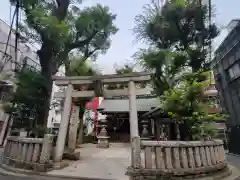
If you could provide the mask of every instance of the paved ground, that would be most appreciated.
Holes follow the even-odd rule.
[[[228,155],[226,157],[229,163],[234,166],[240,170],[240,156]]]
[[[229,164],[233,165],[235,167],[240,170],[240,156],[228,155],[226,155],[227,161],[228,159]],[[240,180],[240,177],[236,179],[236,180]]]
[[[7,176],[1,176],[0,174],[0,180],[49,180],[45,178],[39,178],[25,177],[21,177]],[[59,179],[54,179],[57,180]],[[53,180],[52,178],[51,180]]]
[[[20,178],[22,177],[17,178],[12,176],[1,176],[0,174],[0,179],[3,180],[27,180],[27,178]]]
[[[56,170],[48,173],[53,174],[69,176],[76,176],[87,177],[91,180],[91,178],[115,179],[124,180],[129,178],[124,175],[126,168],[130,163],[130,149],[128,144],[119,144],[115,143],[117,144],[112,144],[111,148],[107,149],[98,149],[95,144],[84,144],[84,148],[80,148],[79,151],[81,151],[81,160],[74,162],[70,166],[65,168],[61,170]],[[6,176],[0,176],[0,180],[59,180],[59,178],[53,178],[39,177],[35,178],[24,175],[22,177]],[[240,157],[238,156],[226,155],[227,158],[230,164],[234,166],[240,170]],[[65,179],[66,180],[72,180],[70,179]],[[240,178],[236,179],[240,180]]]
[[[55,170],[48,173],[53,174],[70,176],[96,178],[111,179],[128,180],[129,178],[125,174],[126,169],[130,164],[130,144],[112,143],[110,148],[106,149],[102,149],[96,148],[96,144],[84,144],[83,148],[77,149],[81,152],[80,156],[81,160],[74,162],[70,166],[65,168],[61,170]]]

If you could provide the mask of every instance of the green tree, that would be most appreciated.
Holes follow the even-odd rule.
[[[69,76],[91,76],[99,74],[98,70],[90,66],[92,65],[89,64],[93,63],[89,60],[90,61],[86,61],[83,57],[79,56],[74,56],[69,59],[72,59],[68,62],[70,62],[69,71]]]
[[[200,70],[205,70],[209,69],[208,48],[213,38],[217,36],[219,32],[216,25],[208,22],[208,7],[205,5],[199,4],[199,1],[189,1],[185,0],[173,1],[168,1],[162,6],[158,4],[158,1],[153,0],[152,2],[144,7],[144,12],[137,16],[135,21],[136,25],[134,31],[137,40],[143,40],[149,44],[150,44],[150,48],[146,50],[141,50],[137,55],[137,60],[140,60],[142,65],[147,69],[154,70],[155,73],[153,78],[157,93],[159,95],[174,84],[178,78],[175,78],[184,71],[196,72]]]
[[[225,115],[220,113],[212,114],[208,113],[209,104],[206,100],[203,89],[208,83],[207,79],[209,75],[208,71],[201,73],[186,73],[181,77],[181,81],[178,86],[176,86],[164,92],[165,93],[161,96],[162,108],[176,123],[180,124],[181,136],[182,140],[192,140],[207,139],[211,138],[215,135],[213,123],[214,123],[214,120],[225,119]]]
[[[127,63],[122,66],[116,66],[115,69],[115,73],[119,75],[127,73],[130,73],[135,72],[134,67],[133,65]],[[128,84],[110,84],[105,87],[109,90],[119,89],[122,89],[128,86],[126,85]]]
[[[83,54],[87,58],[95,56],[99,53],[104,53],[110,47],[110,37],[116,33],[117,29],[113,22],[116,18],[116,14],[111,14],[108,7],[98,4],[92,7],[88,7],[82,10],[77,7],[82,2],[79,0],[72,1],[68,0],[58,0],[54,1],[44,0],[25,0],[21,2],[21,7],[25,15],[24,23],[21,27],[22,36],[30,42],[35,42],[39,44],[40,48],[37,52],[40,60],[41,68],[41,73],[47,80],[47,92],[43,112],[41,112],[41,118],[47,122],[52,86],[52,76],[57,72],[59,67],[64,64],[66,67],[66,74],[69,68],[68,55],[71,50],[76,50]],[[16,4],[17,0],[10,0],[11,4]]]
[[[154,70],[153,83],[155,88],[156,94],[160,96],[163,110],[174,120],[181,125],[182,139],[187,140],[198,139],[203,136],[211,135],[212,131],[210,123],[216,117],[208,114],[206,110],[207,105],[204,100],[203,87],[206,82],[206,73],[209,69],[209,49],[211,42],[218,34],[218,30],[215,24],[208,21],[209,10],[207,6],[201,4],[197,1],[180,0],[168,1],[162,6],[158,5],[158,1],[153,0],[151,3],[145,6],[145,11],[136,17],[136,26],[134,30],[137,40],[143,40],[150,45],[149,49],[140,51],[135,56],[145,69]]]
[[[178,79],[178,77],[184,69],[184,63],[182,63],[186,61],[186,53],[182,52],[171,52],[170,50],[164,49],[151,48],[147,49],[141,49],[139,52],[135,53],[134,57],[137,62],[139,62],[142,68],[147,71],[154,71],[153,75],[152,76],[152,85],[154,90],[154,94],[160,96],[162,95],[164,91],[169,89],[175,85]]]
[[[46,99],[44,95],[46,93],[47,89],[45,81],[46,81],[44,77],[38,72],[31,71],[27,70],[24,70],[16,76],[16,91],[13,91],[10,95],[10,102],[4,105],[4,109],[6,113],[10,113],[14,115],[13,129],[17,128],[24,128],[26,131],[35,133],[35,135],[40,135],[44,134],[41,131],[45,129],[44,125],[44,121],[39,117],[39,112],[41,112]]]

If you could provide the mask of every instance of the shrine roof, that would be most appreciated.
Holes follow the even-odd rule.
[[[106,99],[104,100],[103,100],[99,107],[101,109],[103,109],[103,112],[129,112],[129,100],[127,99]],[[142,112],[146,112],[150,111],[153,107],[158,107],[160,102],[159,99],[155,98],[145,98],[147,99],[141,98],[143,99],[137,99],[137,111]]]

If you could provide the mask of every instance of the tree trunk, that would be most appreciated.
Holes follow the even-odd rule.
[[[45,78],[46,84],[46,89],[45,100],[43,106],[43,107],[40,111],[38,117],[38,123],[40,122],[45,126],[43,127],[47,127],[48,118],[52,94],[53,81],[52,78],[53,71],[57,70],[55,69],[57,68],[52,66],[54,66],[52,61],[53,55],[51,48],[51,46],[45,45],[48,43],[43,43],[42,47],[41,48],[38,53],[40,61],[41,67],[41,73],[44,78]],[[55,75],[55,72],[54,73]]]

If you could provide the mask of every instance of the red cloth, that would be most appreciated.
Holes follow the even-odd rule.
[[[98,132],[97,128],[98,118],[98,113],[97,109],[99,105],[99,97],[93,97],[95,98],[91,98],[93,99],[87,103],[86,104],[85,108],[87,109],[91,109],[94,113],[94,129],[96,130],[96,134]]]

